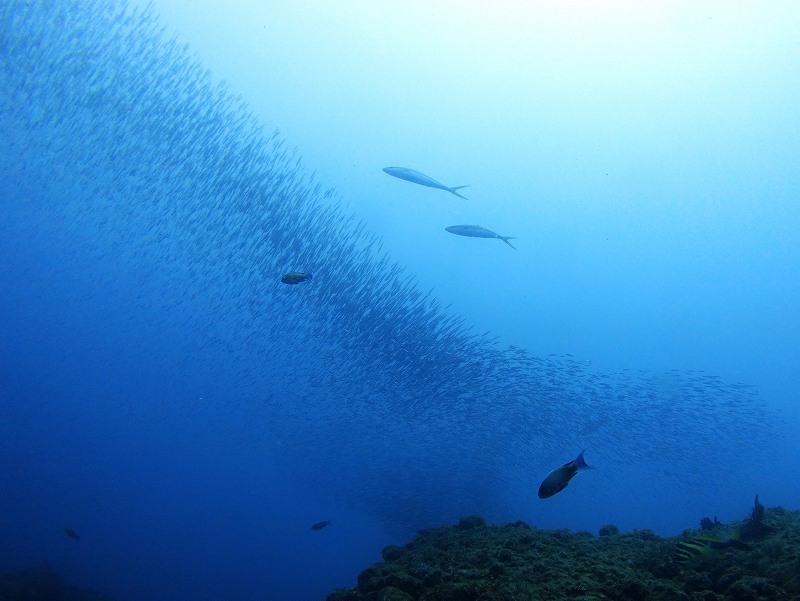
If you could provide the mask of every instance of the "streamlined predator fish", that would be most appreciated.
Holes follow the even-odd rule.
[[[313,530],[320,530],[331,524],[331,520],[323,520],[325,521],[318,522],[312,525],[311,528]]]
[[[466,185],[453,187],[449,187],[420,172],[413,169],[401,167],[387,167],[382,170],[390,175],[407,181],[425,186],[447,191],[465,200],[467,199],[456,191],[469,186]]]
[[[312,273],[293,272],[289,272],[281,278],[281,282],[287,284],[291,285],[300,283],[308,280],[312,280]]]
[[[573,477],[581,470],[594,469],[586,463],[583,456],[585,449],[578,456],[575,460],[569,462],[550,472],[541,484],[538,493],[538,498],[543,499],[548,498],[556,494],[565,488]]]
[[[75,541],[79,541],[80,540],[80,536],[78,534],[74,529],[70,528],[65,528],[64,531],[65,535],[75,540]]]
[[[508,241],[511,239],[516,239],[516,237],[512,237],[502,236],[492,231],[477,225],[455,225],[444,228],[446,231],[458,235],[470,237],[491,238],[499,239],[503,241],[514,249],[517,249]]]

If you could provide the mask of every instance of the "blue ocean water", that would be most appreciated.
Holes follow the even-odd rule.
[[[709,516],[733,520],[747,513],[757,493],[765,504],[798,509],[798,367],[800,363],[800,174],[800,42],[795,38],[800,14],[792,4],[547,5],[411,4],[391,8],[380,3],[198,4],[10,0],[0,7],[0,300],[0,572],[17,570],[47,560],[69,581],[126,599],[316,599],[355,580],[386,544],[403,544],[420,528],[453,523],[462,515],[595,532],[605,523],[673,535]],[[535,494],[544,476],[582,451],[595,470],[579,474],[562,493],[542,501]],[[381,169],[396,165],[418,169],[467,197],[393,178]],[[474,223],[515,239],[515,251],[498,240],[454,236],[443,228]],[[313,272],[313,280],[289,287],[279,280],[287,271]]]

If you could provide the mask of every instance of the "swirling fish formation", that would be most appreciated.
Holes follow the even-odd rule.
[[[28,2],[10,0],[0,5],[0,98],[4,187],[9,214],[34,237],[71,240],[73,260],[99,266],[89,295],[136,304],[135,323],[174,334],[184,342],[181,371],[218,377],[217,402],[246,407],[251,442],[290,465],[303,485],[353,503],[390,523],[416,528],[471,512],[505,516],[508,487],[518,484],[534,497],[541,475],[585,448],[609,470],[606,483],[636,477],[638,489],[655,473],[690,493],[745,476],[740,457],[766,452],[775,421],[753,388],[696,372],[597,374],[570,356],[537,357],[472,330],[388,256],[362,222],[342,210],[337,193],[318,184],[277,134],[266,135],[245,104],[222,86],[177,42],[165,37],[155,15],[113,0],[96,0],[89,11],[82,0]],[[301,266],[315,277],[305,286],[283,286],[279,276]],[[697,470],[698,449],[716,449]]]

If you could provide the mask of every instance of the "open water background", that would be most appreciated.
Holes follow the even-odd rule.
[[[11,2],[0,10],[0,571],[17,570],[47,559],[69,580],[127,599],[319,599],[338,586],[350,586],[385,544],[406,542],[418,528],[447,524],[474,512],[496,522],[523,520],[540,527],[596,530],[605,523],[674,535],[708,515],[731,521],[747,513],[757,492],[764,503],[797,509],[800,243],[800,68],[799,14],[792,3],[537,4],[425,3],[221,3]],[[545,502],[535,498],[540,479],[583,449],[596,470],[578,475],[566,490]],[[380,170],[390,165],[410,166],[463,191],[468,200],[389,177]],[[452,236],[444,226],[475,223],[516,239],[517,252],[499,241]],[[314,281],[286,287],[279,277],[290,270],[313,271]],[[326,518],[333,524],[315,533],[309,525]],[[66,526],[82,535],[79,543],[63,535]]]

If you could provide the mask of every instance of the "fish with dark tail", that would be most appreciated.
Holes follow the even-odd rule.
[[[541,499],[549,498],[566,488],[570,480],[580,471],[586,470],[594,468],[586,463],[583,457],[585,450],[580,452],[577,458],[550,472],[541,484],[537,495]]]
[[[71,528],[65,528],[64,531],[65,535],[72,539],[76,541],[80,541],[80,537],[81,538],[75,530]]]
[[[312,526],[311,524],[311,530],[317,531],[322,529],[326,527],[331,524],[331,520],[325,520],[313,524]]]
[[[421,185],[442,190],[447,191],[465,200],[468,199],[456,191],[469,186],[466,185],[449,187],[420,172],[413,169],[401,167],[387,167],[382,170],[387,174],[400,179]]]
[[[492,231],[477,225],[455,225],[446,227],[445,230],[449,232],[457,235],[469,237],[490,238],[500,239],[514,249],[517,249],[508,241],[511,239],[515,239],[515,237],[506,236],[502,236]]]

